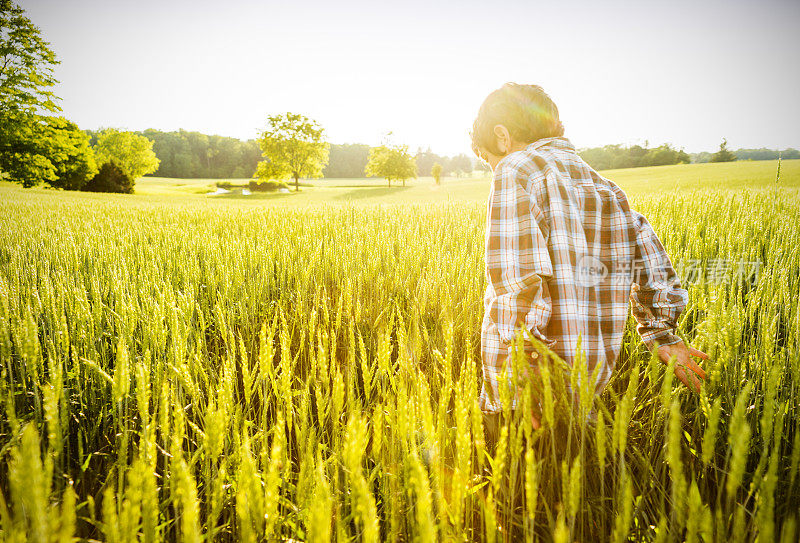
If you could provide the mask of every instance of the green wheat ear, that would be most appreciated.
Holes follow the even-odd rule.
[[[502,403],[509,417],[500,448],[487,455],[479,397],[482,382],[481,341],[485,209],[478,205],[292,209],[107,197],[100,199],[59,191],[17,192],[0,185],[0,467],[0,540],[294,541],[517,541],[796,540],[800,463],[800,348],[800,289],[795,161],[782,160],[773,184],[774,165],[740,164],[769,170],[762,188],[731,192],[726,189],[640,195],[630,201],[647,216],[674,259],[758,261],[759,276],[737,281],[733,270],[723,284],[700,278],[685,284],[691,298],[677,330],[685,342],[709,353],[707,386],[696,396],[674,378],[674,362],[665,366],[641,344],[632,318],[626,323],[615,369],[603,391],[593,389],[598,373],[582,363],[573,370],[533,337],[523,337],[541,353],[540,376],[518,382],[525,367],[518,348]],[[541,405],[542,431],[535,431],[524,413]],[[509,408],[522,386],[516,414]],[[570,412],[570,388],[579,409]],[[596,426],[583,420],[594,409]]]

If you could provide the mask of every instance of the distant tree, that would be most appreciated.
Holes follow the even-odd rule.
[[[107,162],[102,165],[97,174],[82,187],[82,191],[118,193],[132,193],[134,186],[134,180],[129,176],[124,173],[122,169],[112,162]]]
[[[483,160],[477,159],[474,163],[474,169],[483,172],[491,172],[492,170],[489,164]]]
[[[736,160],[736,155],[727,149],[727,140],[723,139],[722,143],[720,145],[719,151],[713,154],[711,158],[711,162],[730,162]]]
[[[790,148],[782,150],[776,150],[764,148],[758,149],[739,149],[735,151],[737,160],[776,160],[779,156],[783,159],[795,159],[800,158],[800,151]]]
[[[429,148],[426,150],[418,149],[415,158],[418,174],[422,176],[431,176],[433,166],[436,162],[441,164],[446,162],[445,158],[435,153]]]
[[[314,178],[322,177],[322,170],[328,162],[329,154],[329,144],[323,140],[324,130],[317,122],[302,115],[287,112],[283,114],[269,116],[267,128],[258,140],[264,159],[257,167],[256,176],[263,180],[286,178],[287,175],[295,180],[295,190],[299,192],[299,177]]]
[[[664,144],[654,148],[649,148],[649,142],[645,141],[644,145],[625,146],[617,144],[594,148],[582,149],[579,154],[590,166],[597,170],[602,170],[648,166],[667,165],[691,162],[691,157],[682,150],[677,150],[669,144]]]
[[[473,171],[473,163],[467,155],[463,154],[459,154],[449,160],[449,168],[451,172],[453,172],[456,177],[460,177]]]
[[[710,162],[712,154],[708,152],[701,152],[699,153],[694,153],[690,154],[691,162],[694,163],[706,163]]]
[[[628,148],[626,153],[629,158],[630,162],[634,164],[641,163],[646,156],[651,152],[648,148],[650,143],[646,141],[644,146],[634,145]]]
[[[441,182],[442,169],[442,165],[437,162],[432,166],[431,173],[436,183],[438,186]]]
[[[104,129],[98,136],[95,152],[98,163],[112,162],[128,177],[134,181],[144,175],[156,171],[160,163],[153,150],[153,142],[143,136],[130,132],[113,129]]]
[[[367,163],[370,147],[364,144],[331,144],[328,163],[323,171],[324,178],[356,178],[364,175],[364,169]]]
[[[689,162],[689,157],[683,151],[679,151],[673,148],[668,144],[664,144],[656,148],[647,150],[646,154],[634,161],[634,167],[639,166],[650,166],[669,165]]]
[[[262,157],[261,149],[257,141],[253,139],[242,142],[240,149],[241,160],[238,167],[230,177],[241,178],[249,178],[253,177],[258,164]]]
[[[153,150],[160,161],[159,168],[153,174],[165,177],[192,178],[248,178],[252,177],[261,158],[261,151],[258,144],[255,140],[242,141],[235,138],[204,134],[182,130],[171,132],[163,132],[152,129],[139,133],[153,142]]]
[[[382,177],[386,178],[390,188],[392,180],[398,180],[402,181],[404,187],[406,179],[417,178],[417,168],[415,158],[409,154],[407,145],[387,145],[371,148],[368,161],[365,172],[368,177]]]

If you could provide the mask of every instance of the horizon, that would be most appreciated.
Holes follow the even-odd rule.
[[[222,9],[208,2],[113,4],[84,0],[67,5],[49,0],[20,2],[60,60],[54,71],[63,115],[89,131],[109,126],[138,132],[150,128],[168,132],[180,129],[246,140],[257,137],[269,114],[292,110],[318,120],[331,143],[377,145],[388,131],[394,142],[448,156],[471,153],[468,132],[484,96],[507,81],[540,84],[558,105],[568,138],[579,148],[668,143],[689,153],[714,152],[725,137],[730,149],[800,148],[800,105],[794,97],[800,78],[792,57],[798,41],[793,28],[800,19],[800,5],[778,0],[757,4],[716,1],[698,6],[685,1],[631,6],[580,3],[580,9],[514,4],[507,11],[489,10],[472,1],[455,8],[414,2],[398,8],[351,2],[334,6],[309,1],[302,6],[264,5],[242,1]],[[738,76],[746,66],[748,78]]]

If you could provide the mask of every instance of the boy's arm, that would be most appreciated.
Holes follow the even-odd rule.
[[[646,218],[638,212],[631,210],[633,216],[636,233],[636,247],[634,265],[634,279],[630,296],[632,304],[632,313],[638,324],[637,331],[650,351],[654,350],[656,341],[661,346],[678,343],[682,339],[675,333],[678,318],[688,303],[688,292],[682,287],[666,251]]]
[[[542,331],[549,321],[552,309],[547,280],[552,274],[552,267],[545,236],[540,227],[544,220],[544,215],[525,189],[526,176],[513,166],[505,164],[495,173],[492,200],[487,228],[486,262],[488,278],[492,285],[496,296],[489,307],[490,317],[496,325],[502,344],[510,348],[518,327],[523,326],[536,338],[551,347],[556,342],[545,337]],[[526,340],[525,349],[527,353],[533,350],[532,346]]]

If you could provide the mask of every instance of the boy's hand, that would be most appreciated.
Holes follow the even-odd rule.
[[[706,361],[710,357],[705,353],[696,349],[689,347],[682,341],[670,345],[660,346],[657,353],[662,362],[668,365],[671,357],[676,356],[675,374],[681,382],[695,392],[699,392],[700,388],[702,384],[701,379],[706,379],[706,373],[690,356],[698,357]]]

